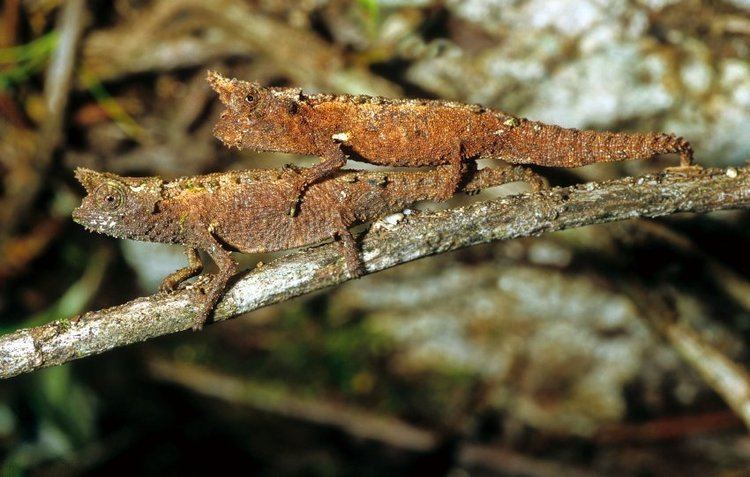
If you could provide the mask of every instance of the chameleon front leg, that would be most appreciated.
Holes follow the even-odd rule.
[[[285,170],[285,178],[293,183],[293,197],[289,212],[290,216],[295,216],[298,211],[300,203],[308,186],[335,173],[343,167],[346,163],[346,156],[339,143],[330,139],[325,141],[315,141],[321,153],[323,160],[311,167],[301,171],[294,169],[289,169]]]
[[[440,168],[446,176],[446,180],[441,188],[442,189],[436,196],[436,201],[446,201],[455,195],[458,191],[464,179],[470,171],[476,169],[476,162],[468,163],[463,160],[463,147],[458,143],[453,151],[445,158],[448,163]]]
[[[202,241],[206,251],[218,267],[218,271],[211,279],[206,288],[197,313],[194,320],[193,330],[200,330],[210,317],[218,301],[224,292],[229,279],[237,272],[237,263],[232,257],[230,252],[222,247],[210,230],[206,229],[204,236]]]
[[[164,278],[160,286],[160,292],[173,292],[183,282],[188,279],[198,275],[202,270],[203,266],[197,249],[192,247],[186,247],[185,250],[188,260],[188,266],[187,266],[176,271]]]

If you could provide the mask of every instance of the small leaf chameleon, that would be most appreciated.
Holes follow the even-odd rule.
[[[165,292],[175,290],[181,282],[199,274],[203,267],[197,250],[204,250],[220,269],[209,281],[198,304],[193,328],[199,329],[208,318],[230,279],[238,269],[230,251],[250,253],[275,251],[311,245],[332,238],[338,241],[349,273],[356,278],[364,272],[355,241],[347,227],[376,219],[421,200],[442,200],[445,183],[452,180],[440,167],[430,171],[411,172],[338,171],[328,180],[312,184],[307,191],[297,217],[289,217],[287,198],[293,189],[282,170],[249,170],[187,177],[168,182],[156,177],[133,178],[81,168],[76,169],[76,176],[87,192],[80,206],[73,213],[73,219],[89,230],[120,238],[185,245],[189,265],[164,278],[161,288]],[[537,188],[543,186],[527,168],[486,168],[476,172],[462,188],[466,193],[513,181],[525,181]]]
[[[657,133],[625,133],[570,129],[515,117],[498,110],[450,101],[415,99],[393,99],[358,95],[304,94],[301,89],[281,87],[263,87],[257,83],[228,78],[209,70],[208,81],[226,107],[214,128],[214,135],[229,147],[320,156],[323,160],[300,174],[289,173],[286,178],[292,183],[291,211],[295,210],[307,186],[330,175],[345,164],[347,158],[388,166],[421,166],[450,165],[444,172],[449,178],[440,184],[436,197],[448,198],[457,190],[462,178],[462,162],[480,158],[499,158],[509,163],[561,167],[576,167],[596,163],[651,158],[660,154],[678,153],[682,168],[693,168],[693,150],[685,139],[671,134]]]

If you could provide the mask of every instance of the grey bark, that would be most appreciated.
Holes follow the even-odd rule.
[[[750,207],[750,168],[705,169],[699,173],[663,173],[540,191],[481,202],[458,208],[406,216],[398,223],[391,220],[377,223],[361,238],[362,254],[368,274],[423,257],[482,243],[544,233],[569,228],[639,217],[658,217],[680,212],[702,212]],[[23,329],[0,337],[0,377],[8,377],[104,352],[111,349],[191,328],[196,309],[191,298],[199,290],[195,285],[171,294],[156,294],[113,307],[29,329]],[[217,306],[215,320],[220,321],[269,305],[344,282],[349,278],[335,243],[306,249],[240,275]]]

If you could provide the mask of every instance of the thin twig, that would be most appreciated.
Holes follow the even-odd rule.
[[[233,377],[190,364],[173,362],[156,358],[149,360],[148,369],[155,378],[183,386],[195,392],[228,402],[234,405],[241,405],[289,418],[337,428],[356,438],[377,441],[393,447],[415,451],[426,452],[438,446],[439,437],[431,431],[418,428],[389,416],[379,415],[348,404],[306,397],[277,385]]]
[[[368,274],[423,257],[491,241],[537,235],[547,232],[638,217],[657,217],[680,212],[702,212],[750,207],[750,168],[705,169],[699,174],[663,173],[547,190],[475,203],[465,207],[407,216],[399,223],[373,227],[361,240],[362,256]],[[115,348],[191,328],[196,308],[193,296],[198,287],[192,286],[171,294],[159,294],[138,299],[120,306],[89,313],[69,320],[61,320],[39,327],[22,330],[0,337],[0,377],[8,377],[103,352]],[[220,321],[310,292],[342,283],[349,279],[337,246],[328,244],[300,251],[242,275],[228,291],[216,309],[215,320]]]
[[[63,4],[59,13],[57,27],[59,31],[59,39],[46,74],[44,90],[46,110],[40,133],[40,143],[34,158],[35,178],[26,186],[17,200],[12,210],[5,211],[0,217],[3,223],[3,229],[0,233],[0,238],[9,234],[17,227],[42,187],[46,171],[53,158],[53,154],[62,140],[68,96],[71,88],[77,48],[83,31],[86,8],[85,0],[70,0]]]
[[[630,282],[623,282],[619,285],[630,294],[635,305],[640,309],[641,313],[661,336],[667,340],[688,365],[700,375],[709,387],[719,394],[742,421],[750,430],[750,373],[739,363],[734,361],[722,351],[702,336],[701,333],[680,317],[679,311],[668,290],[663,290],[659,293],[649,292],[639,284]]]
[[[288,418],[337,429],[357,439],[373,441],[398,449],[422,453],[434,452],[443,444],[446,437],[440,432],[408,423],[392,416],[377,414],[369,410],[342,402],[335,402],[313,397],[303,397],[291,390],[281,386],[225,375],[200,366],[154,358],[148,361],[149,372],[154,378],[183,387],[193,392],[232,404],[247,407]],[[593,477],[595,473],[576,467],[517,453],[499,445],[482,445],[461,441],[455,453],[456,466],[472,468],[486,468],[503,474],[522,475],[526,476]]]
[[[701,376],[712,389],[717,392],[742,420],[747,428],[750,429],[750,376],[744,367],[727,356],[719,349],[710,343],[695,330],[683,321],[666,324],[662,331],[669,342],[678,352]]]

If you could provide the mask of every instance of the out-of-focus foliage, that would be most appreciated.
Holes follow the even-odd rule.
[[[0,62],[5,68],[0,74],[0,89],[5,91],[24,82],[29,80],[32,74],[39,72],[45,65],[57,44],[58,36],[54,30],[26,44],[15,47],[6,48],[0,52]]]

